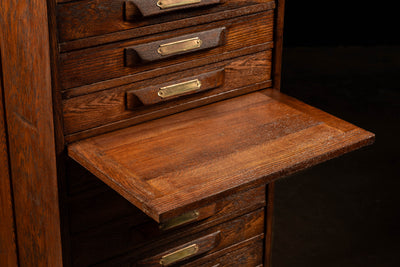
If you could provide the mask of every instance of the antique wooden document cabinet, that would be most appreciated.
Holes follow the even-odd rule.
[[[0,266],[191,266],[270,266],[274,184],[275,180],[369,144],[375,139],[373,134],[288,96],[280,92],[280,78],[284,0],[2,0],[0,13],[1,59],[0,157],[1,161],[1,233]]]

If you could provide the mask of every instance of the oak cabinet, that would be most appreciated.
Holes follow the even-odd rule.
[[[0,264],[11,262],[18,253],[20,266],[269,266],[272,230],[274,181],[319,163],[372,143],[374,139],[373,134],[288,96],[280,92],[280,77],[284,0],[244,0],[60,0],[6,1],[1,3],[1,47],[3,95],[1,113],[2,140],[1,157],[10,158],[3,175],[11,184],[1,182],[1,192],[13,198],[14,214],[5,213],[10,226],[15,221],[16,246],[0,258]],[[13,230],[6,226],[1,237],[13,241]]]

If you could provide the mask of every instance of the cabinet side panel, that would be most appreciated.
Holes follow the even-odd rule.
[[[43,0],[26,0],[16,1],[6,0],[1,2],[0,15],[0,32],[3,73],[4,99],[6,114],[11,172],[19,259],[20,266],[62,266],[59,211],[55,153],[51,84],[49,45],[49,36],[47,16],[47,2]]]
[[[9,170],[8,153],[4,114],[3,97],[1,64],[0,65],[0,208],[0,266],[7,266],[11,267],[18,266],[15,239],[14,216],[12,206],[12,196],[10,184]],[[0,62],[1,63],[1,57]]]

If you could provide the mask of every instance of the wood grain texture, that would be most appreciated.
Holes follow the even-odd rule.
[[[65,134],[70,134],[107,124],[114,123],[123,120],[138,118],[145,116],[149,117],[154,116],[158,113],[163,116],[177,112],[180,108],[197,106],[202,105],[206,99],[208,103],[230,96],[224,93],[242,89],[251,85],[269,81],[271,77],[271,51],[264,51],[253,55],[245,56],[234,59],[187,70],[169,75],[160,76],[154,79],[136,83],[99,92],[64,100],[63,104],[64,124]],[[221,69],[224,69],[223,81],[216,84],[224,84],[218,87],[191,95],[181,97],[160,103],[157,105],[144,105],[143,102],[148,103],[150,98],[143,98],[142,91],[153,90],[158,90],[161,86],[173,84],[182,79],[188,79],[200,78],[208,72]],[[136,94],[139,97],[132,99],[132,94]],[[127,103],[130,107],[134,106],[136,107],[127,109]],[[131,97],[125,96],[128,91]],[[207,87],[207,82],[203,85]]]
[[[229,247],[193,260],[184,262],[179,266],[188,267],[230,267],[234,266],[247,267],[259,267],[263,266],[262,264],[263,234],[253,237],[241,242],[239,242]],[[117,260],[116,262],[107,262],[107,265],[96,265],[96,267],[111,266],[126,267],[130,267],[136,263],[128,261],[124,262],[121,262]]]
[[[65,90],[62,91],[63,98],[65,99],[100,91],[136,82],[141,81],[163,75],[169,74],[180,71],[203,66],[208,64],[212,64],[233,58],[251,54],[259,53],[259,52],[272,49],[274,44],[270,42],[266,43],[244,48],[237,51],[230,53],[223,54],[218,57],[210,58],[200,58],[190,62],[190,64],[184,62],[170,66],[160,69],[152,69],[145,72],[142,72],[110,80],[106,80],[98,83],[90,84]]]
[[[58,192],[56,168],[52,100],[49,46],[49,33],[47,15],[47,1],[30,0],[28,1],[2,1],[0,11],[0,32],[4,88],[4,98],[6,110],[11,172],[14,200],[16,228],[18,241],[19,262],[20,266],[62,266],[62,259],[58,202]]]
[[[269,81],[259,83],[244,87],[234,90],[229,91],[192,101],[189,101],[180,105],[172,106],[161,110],[122,120],[113,123],[107,124],[94,128],[82,131],[67,135],[65,137],[66,142],[71,143],[80,140],[127,127],[151,120],[156,119],[180,112],[212,103],[222,100],[235,97],[259,90],[262,90],[266,88],[270,88],[273,82]]]
[[[217,232],[220,234],[216,244],[213,249],[202,255],[205,257],[214,253],[220,251],[233,245],[263,234],[264,226],[264,209],[259,209],[216,225],[210,226],[205,225],[201,228],[195,227],[188,227],[167,235],[162,236],[162,238],[154,239],[154,232],[146,228],[144,224],[142,228],[138,227],[131,231],[128,237],[126,232],[122,232],[117,229],[113,229],[113,233],[114,238],[110,239],[109,244],[105,243],[107,239],[103,237],[98,233],[95,239],[90,233],[86,233],[86,241],[80,244],[76,243],[76,266],[87,266],[93,262],[93,266],[123,266],[128,262],[133,266],[139,266],[138,263],[142,260],[159,254],[169,250]],[[137,238],[142,240],[147,238],[147,242],[142,242],[142,246],[134,246],[133,244],[138,242]],[[111,258],[117,251],[122,252],[126,252],[122,256]],[[115,245],[119,249],[114,249]],[[109,234],[103,230],[107,235]]]
[[[273,63],[274,61],[273,70],[273,82],[274,80],[273,88],[276,90],[280,90],[281,86],[281,82],[282,58],[283,40],[284,26],[285,4],[285,0],[277,0],[277,7],[275,15],[275,19],[274,40],[274,54]]]
[[[57,6],[58,29],[60,40],[60,47],[61,51],[74,50],[106,43],[119,41],[137,37],[159,33],[197,25],[209,23],[219,20],[233,18],[272,9],[274,8],[274,1],[270,0],[255,0],[251,1],[239,0],[232,0],[226,1],[222,4],[199,9],[188,9],[183,11],[145,18],[140,18],[127,21],[124,15],[124,0],[88,0],[59,5]]]
[[[77,197],[72,198],[69,202],[68,209],[70,216],[71,234],[81,233],[92,229],[101,227],[108,224],[124,218],[131,217],[131,224],[127,225],[127,228],[131,228],[142,223],[152,221],[151,227],[155,233],[161,234],[165,234],[166,231],[160,231],[158,224],[153,221],[141,211],[114,191],[110,189],[109,190],[92,194],[88,192]],[[224,218],[231,218],[236,215],[241,215],[249,211],[265,206],[265,185],[240,192],[205,205],[199,208],[200,214],[197,220],[185,225],[178,227],[181,229],[188,227],[196,227],[200,224],[211,224]],[[171,229],[167,232],[175,231],[175,229]]]
[[[210,255],[201,258],[183,265],[181,266],[188,267],[196,267],[200,266],[205,267],[230,267],[234,266],[247,267],[258,267],[262,266],[262,250],[263,246],[262,239],[263,235],[259,235],[259,236],[251,238],[245,241],[239,243]]]
[[[266,44],[272,41],[273,24],[273,11],[242,17],[226,21],[224,20],[208,24],[156,35],[149,37],[136,39],[120,43],[116,43],[62,54],[61,57],[60,75],[62,88],[65,89],[76,87],[136,74],[141,74],[153,70],[153,77],[198,66],[197,60],[203,65],[223,60],[223,56],[228,53],[236,52],[254,45],[265,44],[264,51],[268,45]],[[225,45],[212,49],[176,57],[171,59],[150,64],[146,64],[133,67],[126,67],[124,57],[124,49],[131,46],[159,41],[194,33],[202,32],[208,30],[214,29],[221,27],[226,27],[226,41]],[[235,57],[232,53],[229,57]],[[180,69],[176,69],[177,65]]]
[[[169,218],[174,214],[179,214],[222,196],[244,187],[270,182],[276,179],[319,163],[373,142],[374,135],[370,133],[298,101],[293,100],[273,90],[263,93],[254,93],[189,111],[71,144],[68,148],[69,155],[136,206],[155,220],[161,222]],[[284,99],[279,102],[273,98]]]
[[[1,55],[0,58],[0,266],[5,266],[14,267],[18,266],[17,250],[16,243],[14,221],[13,203],[12,203],[13,199],[11,189],[11,182],[10,178],[7,141],[5,118],[5,111],[3,103],[2,75],[1,62]]]

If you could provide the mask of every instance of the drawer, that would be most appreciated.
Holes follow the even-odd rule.
[[[196,245],[198,246],[187,259],[195,259],[209,255],[229,247],[233,245],[263,234],[264,230],[264,209],[262,208],[223,223],[199,231],[197,227],[187,227],[156,238],[152,237],[153,231],[144,227],[137,227],[137,231],[131,230],[131,233],[122,232],[117,228],[113,229],[113,235],[109,235],[104,231],[98,232],[95,237],[93,231],[85,233],[85,235],[72,237],[74,266],[85,266],[110,260],[110,262],[103,263],[104,266],[118,265],[124,262],[135,262],[137,266],[153,266],[153,264],[159,264],[160,259],[164,256],[185,248]],[[116,260],[110,258],[124,252],[125,256],[120,257]]]
[[[162,223],[172,218],[232,194],[234,192],[266,183],[344,153],[369,144],[374,141],[374,135],[353,125],[273,90],[266,90],[245,95],[147,122],[73,143],[68,146],[68,155],[156,221]]]
[[[68,210],[70,221],[70,228],[72,233],[82,232],[92,228],[99,227],[116,220],[126,217],[130,217],[132,222],[128,223],[126,227],[132,229],[134,226],[148,222],[148,229],[152,228],[154,237],[161,235],[179,228],[201,224],[214,224],[223,220],[237,216],[258,208],[265,206],[266,196],[265,186],[239,192],[221,199],[213,203],[205,205],[187,213],[176,217],[160,225],[155,222],[141,211],[113,190],[107,190],[86,196],[86,194],[80,197],[75,197],[70,200],[68,206]]]
[[[231,96],[240,92],[260,89],[258,85],[262,83],[264,88],[270,86],[271,72],[271,61],[272,51],[268,50],[254,54],[236,58],[173,74],[161,76],[151,80],[147,80],[103,91],[63,100],[64,128],[66,136],[67,135],[108,124],[114,123],[114,127],[117,122],[122,120],[125,127],[127,122],[136,123],[140,120],[163,116]],[[160,96],[161,92],[165,95]]]
[[[204,24],[219,20],[242,16],[263,11],[274,8],[275,4],[273,0],[255,0],[251,1],[241,0],[191,0],[187,1],[179,0],[167,0],[163,1],[155,0],[82,0],[57,5],[57,22],[59,37],[61,43],[61,50],[67,50],[76,49],[98,45],[102,43],[112,42],[173,30],[180,28]],[[165,6],[159,7],[159,2]]]
[[[81,90],[99,90],[159,76],[196,67],[218,62],[227,59],[268,49],[272,47],[273,27],[273,11],[227,20],[223,20],[205,25],[188,28],[143,38],[139,38],[124,42],[110,44],[61,54],[60,78],[62,89],[66,89],[98,83]],[[107,82],[99,84],[102,80]],[[197,42],[193,41],[197,38]]]
[[[230,247],[217,252],[198,259],[191,262],[185,263],[180,266],[187,267],[233,267],[231,266],[250,267],[263,266],[263,252],[264,244],[263,235],[261,235],[242,242],[234,245]]]

